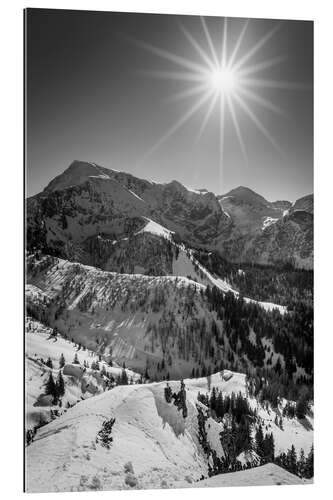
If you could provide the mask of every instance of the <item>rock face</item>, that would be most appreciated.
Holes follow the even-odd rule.
[[[291,209],[293,212],[298,211],[302,211],[313,214],[313,204],[314,206],[313,194],[311,194],[303,197],[297,200],[294,204]]]
[[[213,242],[230,222],[213,193],[202,194],[188,190],[178,182],[174,181],[168,184],[158,184],[136,178],[131,175],[117,172],[83,162],[74,162],[67,170],[51,182],[42,193],[27,200],[27,233],[28,249],[37,248],[64,257],[86,263],[91,263],[89,245],[109,246],[114,241],[135,234],[147,224],[147,219],[151,219],[176,232],[184,239],[195,245],[202,245],[209,241]],[[90,243],[99,236],[103,241]]]
[[[133,251],[133,238],[145,227],[148,221],[153,221],[174,232],[191,246],[217,250],[230,261],[250,261],[262,263],[287,262],[303,267],[312,267],[313,197],[309,195],[296,201],[294,205],[287,201],[269,202],[248,188],[239,187],[222,196],[217,196],[205,190],[191,191],[177,181],[161,184],[138,178],[126,173],[110,170],[91,163],[74,161],[67,170],[51,181],[43,191],[27,200],[27,251],[36,250],[107,269],[117,270],[114,265],[115,242],[121,245],[122,252],[118,251],[116,262],[126,264],[126,254]],[[150,267],[154,267],[154,258],[164,252],[163,265],[166,271],[171,267],[163,244],[145,236],[137,247],[138,251],[137,271],[133,269],[122,272],[139,272],[141,268],[148,272]]]
[[[230,216],[233,222],[228,237],[219,239],[219,249],[226,258],[232,261],[261,263],[259,264],[289,263],[297,267],[308,268],[313,268],[313,195],[306,196],[296,201],[293,205],[287,201],[269,202],[248,188],[239,187],[220,197],[219,200],[223,208]]]

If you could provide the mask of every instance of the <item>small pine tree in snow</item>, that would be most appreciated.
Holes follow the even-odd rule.
[[[53,365],[52,361],[50,357],[49,356],[45,364],[50,368],[53,369]]]
[[[126,370],[123,367],[120,379],[120,384],[123,385],[128,385],[128,378]]]
[[[56,382],[56,387],[57,395],[58,397],[62,397],[65,393],[65,386],[63,377],[61,371],[59,371]]]
[[[182,410],[182,414],[184,418],[186,418],[188,413],[186,403],[186,394],[185,385],[182,379],[181,381],[181,385],[180,390],[178,393],[174,393],[173,396],[174,400],[174,404],[180,412],[180,410]]]
[[[303,447],[300,451],[300,456],[299,460],[297,464],[298,475],[301,477],[305,477],[305,471],[306,461],[304,452]]]
[[[91,365],[91,369],[95,370],[99,370],[99,363],[97,361],[93,361]]]
[[[294,445],[292,443],[291,449],[288,450],[287,455],[287,460],[288,470],[294,474],[298,473],[297,472],[297,457]]]
[[[313,444],[312,446],[305,463],[305,477],[310,479],[311,478],[313,477],[314,473],[314,449]]]
[[[73,364],[80,364],[77,353],[76,352],[73,360]]]
[[[59,359],[59,369],[62,369],[65,365],[65,358],[63,354],[64,353],[62,353]]]
[[[108,449],[110,448],[111,444],[113,441],[113,437],[111,436],[112,430],[112,428],[115,422],[115,418],[112,418],[109,420],[104,421],[102,425],[102,429],[98,432],[96,440],[96,442],[100,442],[102,446]]]
[[[45,385],[45,394],[48,395],[52,395],[53,397],[53,402],[56,401],[57,397],[57,390],[56,385],[54,381],[52,373],[51,374],[50,372],[49,377]]]
[[[164,390],[165,399],[167,403],[171,403],[172,399],[172,390],[168,383],[167,384]]]
[[[257,454],[262,458],[260,459],[264,459],[265,454],[264,445],[264,440],[263,431],[261,425],[259,425],[255,435],[255,440],[256,450]]]

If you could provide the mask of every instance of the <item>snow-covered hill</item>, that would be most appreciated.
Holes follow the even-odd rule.
[[[184,380],[188,413],[185,419],[174,404],[166,401],[164,394],[165,382],[117,387],[109,391],[80,402],[57,419],[38,430],[34,440],[26,449],[27,491],[72,491],[104,489],[157,488],[192,486],[194,482],[208,475],[208,464],[206,455],[198,440],[198,392],[206,392],[217,386],[226,394],[240,391],[246,393],[245,375],[225,371],[206,378]],[[297,438],[299,434],[303,445],[312,442],[312,433],[296,421],[288,424],[284,418],[284,439],[274,423],[274,415],[268,410],[261,408],[258,414],[275,438],[278,450],[286,450],[293,442],[299,450]],[[225,455],[218,437],[223,425],[208,417],[205,425],[208,442],[219,458]],[[264,471],[263,481],[269,481],[268,475],[272,472],[271,480],[286,481],[296,485],[300,481],[269,465]],[[113,439],[108,448],[103,446],[98,438],[103,422],[115,418],[110,435]],[[238,476],[228,474],[221,478],[221,484],[237,485]],[[179,391],[180,381],[170,381],[169,385],[173,391]],[[253,472],[249,475],[255,481],[257,474]],[[242,481],[241,476],[239,485],[245,483],[247,475]],[[214,483],[220,480],[216,478],[207,481]],[[250,403],[256,405],[255,399]]]
[[[193,485],[193,487],[214,487],[247,486],[263,486],[288,485],[307,484],[312,481],[302,479],[295,475],[288,472],[275,464],[270,463],[258,467],[242,471],[238,471],[231,473],[220,474],[198,482]]]
[[[50,421],[54,412],[61,413],[66,409],[68,405],[73,405],[82,399],[88,398],[105,391],[107,387],[107,379],[98,370],[89,368],[93,363],[98,364],[100,370],[104,367],[105,371],[116,379],[121,375],[123,369],[116,365],[111,367],[108,363],[100,362],[97,354],[84,348],[80,348],[72,342],[58,335],[54,336],[53,330],[32,318],[27,316],[26,321],[25,350],[25,376],[26,384],[25,417],[27,430]],[[51,372],[55,381],[59,372],[59,360],[62,355],[64,359],[65,366],[62,372],[65,385],[65,393],[61,400],[61,407],[58,403],[54,403],[45,394],[45,385]],[[128,380],[136,382],[140,376],[131,370],[126,369]],[[53,363],[51,368],[45,364],[49,359]],[[72,364],[76,355],[79,365]]]

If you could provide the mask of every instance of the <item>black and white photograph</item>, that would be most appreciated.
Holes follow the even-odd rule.
[[[291,485],[310,485],[314,476],[314,322],[313,315],[314,261],[313,20],[224,17],[221,5],[221,16],[139,13],[28,8],[24,12],[25,227],[24,410],[24,489],[31,493]]]

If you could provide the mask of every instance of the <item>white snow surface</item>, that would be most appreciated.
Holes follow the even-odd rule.
[[[174,232],[167,229],[161,225],[145,217],[144,217],[147,221],[147,223],[144,228],[137,233],[138,234],[145,232],[147,232],[167,239],[170,240],[171,236]]]
[[[65,394],[62,399],[62,406],[54,405],[36,405],[37,400],[45,391],[45,384],[51,371],[55,380],[59,371],[59,359],[62,353],[65,359],[66,366],[83,367],[83,362],[88,362],[90,367],[92,362],[98,362],[98,355],[89,350],[78,349],[71,341],[65,339],[59,335],[55,338],[51,336],[52,330],[34,319],[27,317],[26,321],[25,352],[26,361],[25,365],[26,387],[25,414],[26,428],[31,429],[41,421],[50,421],[50,409],[62,412],[68,403],[72,405],[83,399],[88,398],[104,391],[105,383],[99,372],[88,368],[80,378],[63,375],[65,386]],[[111,367],[102,360],[99,364],[100,369],[104,365],[106,371],[112,374],[115,379],[121,374],[122,370],[116,363]],[[140,375],[126,368],[127,377],[134,381],[138,380]],[[53,369],[48,368],[41,360],[45,362],[49,357],[52,361]],[[76,354],[80,365],[71,365]]]
[[[265,465],[242,471],[233,472],[233,473],[220,474],[198,482],[192,486],[199,488],[202,487],[214,487],[237,486],[262,486],[285,485],[291,485],[306,484],[312,482],[307,480],[299,478],[299,477],[274,464],[270,463]]]
[[[185,420],[173,403],[166,403],[164,395],[165,382],[138,385],[120,386],[89,399],[82,401],[55,420],[38,430],[35,440],[26,448],[27,492],[67,491],[127,489],[134,488],[167,488],[191,486],[203,476],[207,477],[207,463],[197,437],[198,429],[196,404],[198,391],[205,393],[214,386],[220,388],[225,395],[240,391],[246,395],[245,374],[225,372],[202,378],[185,380],[188,415]],[[195,484],[197,486],[218,486],[254,484],[272,484],[294,484],[301,481],[270,465],[265,468],[256,469],[243,475],[238,473],[226,474]],[[293,421],[288,426],[284,418],[285,438],[281,439],[274,423],[274,415],[263,409],[259,409],[259,414],[269,432],[273,432],[276,444],[276,452],[289,448],[299,433],[303,449],[307,452],[306,441],[312,442],[312,432],[303,428],[301,424]],[[112,431],[113,441],[108,449],[95,441],[104,421],[112,417],[116,419]],[[219,457],[224,455],[218,436],[222,425],[209,418],[206,424],[209,428],[208,439]],[[179,391],[179,381],[170,381],[172,391]],[[255,400],[250,399],[250,403],[256,405]]]
[[[273,224],[274,224],[279,220],[278,218],[266,217],[263,222],[262,229],[263,231]]]

